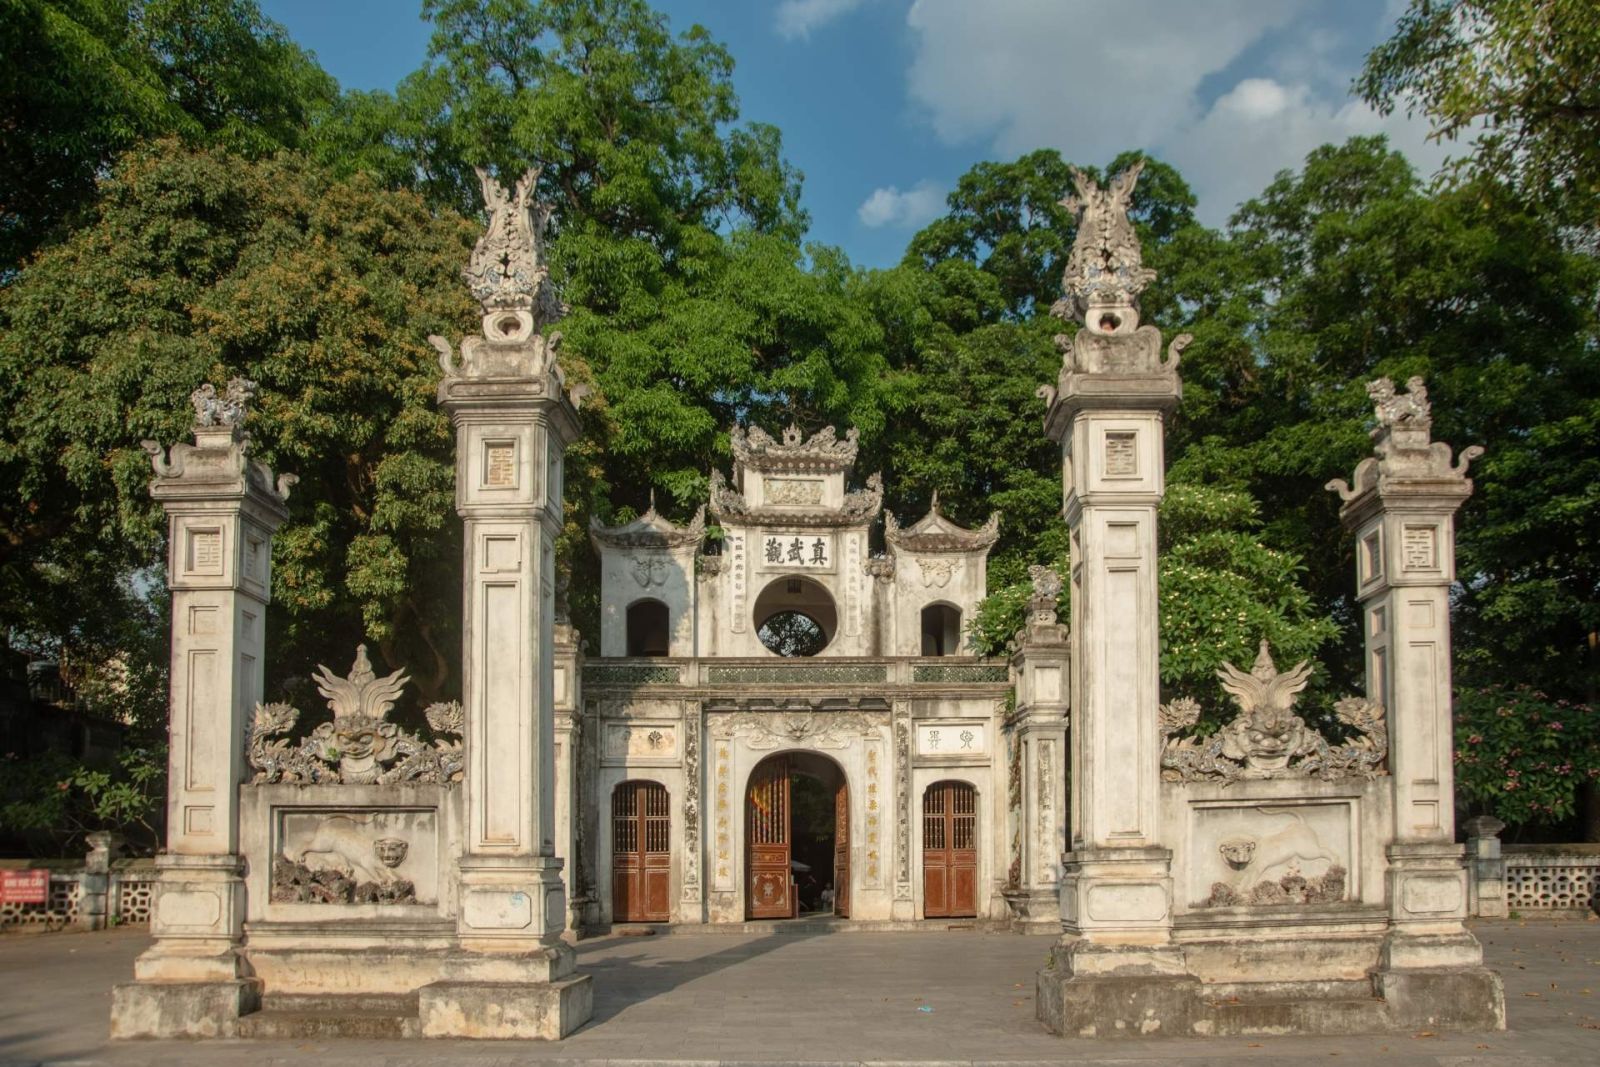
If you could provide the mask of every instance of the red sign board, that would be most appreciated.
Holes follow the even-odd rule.
[[[49,871],[40,869],[0,870],[0,902],[9,903],[28,903],[41,904],[48,902],[49,882]]]

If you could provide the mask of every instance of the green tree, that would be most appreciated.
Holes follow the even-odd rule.
[[[1462,161],[1472,176],[1509,181],[1525,199],[1560,206],[1572,221],[1591,228],[1600,222],[1600,9],[1590,0],[1412,0],[1393,37],[1370,53],[1354,88],[1368,102],[1386,114],[1398,107],[1427,115],[1434,139],[1466,142],[1468,153]]]
[[[299,144],[315,110],[333,102],[336,84],[278,25],[264,18],[253,0],[0,0],[0,48],[7,58],[0,75],[0,253],[0,280],[90,204],[96,182],[118,155],[143,138],[177,135],[194,144],[218,144],[253,157]]]
[[[1594,345],[1595,260],[1564,250],[1557,221],[1483,184],[1430,194],[1402,158],[1374,138],[1314,150],[1299,173],[1285,174],[1239,211],[1212,261],[1173,280],[1181,301],[1198,312],[1221,311],[1220,331],[1200,335],[1184,356],[1185,404],[1175,433],[1173,478],[1244,487],[1261,502],[1266,544],[1304,555],[1309,587],[1321,603],[1349,608],[1350,546],[1337,523],[1337,501],[1320,487],[1370,453],[1366,380],[1424,375],[1434,402],[1435,437],[1459,448],[1481,442],[1489,453],[1472,471],[1478,490],[1461,516],[1459,565],[1462,578],[1460,662],[1478,678],[1516,677],[1578,699],[1592,687],[1597,663],[1588,638],[1600,621],[1600,568],[1588,530],[1595,512],[1595,398],[1600,392]],[[1346,625],[1341,663],[1352,678],[1360,661],[1355,626]],[[1206,406],[1188,406],[1197,393]]]
[[[593,382],[597,395],[587,410],[585,438],[569,459],[569,498],[575,506],[562,553],[576,570],[571,602],[580,626],[594,618],[592,559],[582,532],[591,513],[611,522],[628,518],[657,490],[663,509],[686,517],[705,497],[709,469],[728,462],[727,429],[738,420],[766,425],[843,423],[872,436],[883,423],[877,398],[884,380],[880,328],[854,296],[862,281],[843,256],[831,249],[800,246],[807,219],[799,207],[800,176],[782,160],[780,134],[768,125],[740,124],[729,53],[698,25],[677,34],[641,0],[427,0],[422,11],[435,24],[427,61],[391,94],[350,94],[317,126],[317,152],[335,168],[368,170],[384,182],[414,187],[436,204],[477,212],[476,165],[507,176],[542,163],[538,190],[555,208],[550,247],[553,271],[573,312],[562,325],[568,370]]]
[[[171,139],[125,155],[103,185],[93,218],[24,269],[0,294],[0,494],[0,623],[11,637],[47,638],[79,661],[116,645],[129,655],[140,649],[124,631],[127,605],[151,602],[166,529],[146,490],[151,473],[139,439],[173,442],[186,436],[192,415],[186,397],[198,383],[243,374],[261,385],[250,423],[254,454],[302,479],[275,547],[272,677],[277,683],[372,637],[392,664],[409,666],[425,692],[440,692],[457,662],[459,528],[451,516],[453,434],[433,399],[439,371],[425,339],[430,333],[459,334],[476,320],[460,275],[474,228],[457,215],[430,211],[415,194],[383,192],[362,176],[341,181],[290,155],[254,162],[219,149],[190,149]]]

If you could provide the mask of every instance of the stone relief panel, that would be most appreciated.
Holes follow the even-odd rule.
[[[961,560],[951,557],[916,558],[920,571],[923,586],[929,588],[946,588],[961,566]]]
[[[980,756],[987,753],[987,724],[958,722],[925,722],[916,727],[916,751],[918,756],[946,757],[951,756]]]
[[[273,904],[432,904],[438,901],[437,813],[432,810],[322,811],[298,809],[278,811],[269,896]]]
[[[820,479],[778,478],[769,477],[764,480],[764,496],[766,504],[776,506],[818,506],[823,502],[824,482]]]
[[[634,721],[627,723],[607,723],[605,730],[604,756],[607,761],[643,760],[658,760],[676,762],[679,755],[679,740],[680,724],[671,722],[644,722]]]
[[[1342,802],[1289,804],[1265,802],[1195,806],[1191,810],[1189,896],[1192,907],[1273,906],[1339,903],[1353,898],[1352,858],[1356,853],[1353,803]]]
[[[743,735],[750,749],[759,751],[801,744],[817,749],[846,749],[865,736],[873,735],[886,722],[883,713],[849,712],[801,712],[744,712],[712,716],[710,730],[721,740]]]

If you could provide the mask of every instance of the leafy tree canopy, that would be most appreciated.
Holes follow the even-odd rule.
[[[0,261],[0,280],[92,200],[96,181],[118,155],[142,139],[174,134],[191,143],[220,145],[253,157],[301,144],[313,111],[332,102],[337,84],[276,24],[262,16],[254,0],[0,0],[0,49],[7,59],[0,73]]]
[[[1561,206],[1575,223],[1591,228],[1600,222],[1600,11],[1592,0],[1412,0],[1390,40],[1371,51],[1354,89],[1385,114],[1399,107],[1428,116],[1434,139],[1465,142],[1469,152],[1462,161],[1471,175],[1509,181],[1527,200]]]

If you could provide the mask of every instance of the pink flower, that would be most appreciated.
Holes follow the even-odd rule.
[[[1550,730],[1560,732],[1563,728],[1562,723],[1558,721],[1552,721],[1548,727]]]

